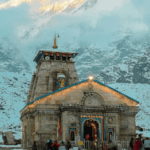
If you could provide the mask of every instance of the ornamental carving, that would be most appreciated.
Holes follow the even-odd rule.
[[[113,122],[113,117],[109,117],[107,121],[108,121],[108,124],[112,124]]]
[[[91,91],[93,90],[93,85],[91,84],[88,85],[88,90]]]
[[[84,95],[81,101],[81,105],[91,106],[102,107],[106,104],[105,103],[103,99],[98,93],[94,92],[84,92]]]

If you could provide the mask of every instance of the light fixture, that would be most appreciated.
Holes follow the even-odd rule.
[[[88,78],[89,80],[93,80],[93,76],[91,74]]]

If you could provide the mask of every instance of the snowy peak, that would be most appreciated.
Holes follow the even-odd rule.
[[[150,49],[148,49],[144,54],[143,56],[137,56],[139,55],[130,58],[129,60],[124,62],[124,63],[119,64],[106,68],[105,69],[101,71],[99,78],[105,82],[112,83],[116,82],[123,83],[135,83],[150,84]]]
[[[76,0],[74,1],[68,5],[69,6],[65,8],[62,12],[72,13],[76,13],[78,11],[82,10],[86,10],[93,7],[97,2],[97,0],[77,0],[79,1]]]

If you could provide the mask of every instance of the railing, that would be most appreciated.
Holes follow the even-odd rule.
[[[71,149],[73,149],[73,147],[78,147],[78,150],[107,150],[104,148],[107,144],[108,147],[108,141],[95,141],[93,142],[89,141],[85,141],[84,139],[83,143],[84,144],[80,146],[79,144],[78,146],[78,141],[70,141],[71,145]],[[117,140],[113,142],[115,146],[116,144],[118,148],[118,150],[127,150],[129,145],[129,141],[119,141]],[[44,145],[38,146],[38,150],[47,150],[47,148],[45,144]],[[59,145],[61,142],[62,141],[58,141]],[[64,142],[66,146],[66,141],[64,141]]]
[[[116,142],[121,144],[122,149],[128,149],[130,141],[116,141]]]
[[[81,146],[79,146],[77,140],[76,142],[74,141],[70,141],[70,142],[72,146],[73,147],[77,147],[81,150],[82,149],[83,150],[87,149],[85,150],[92,150],[90,149],[99,150],[104,150],[104,146],[107,145],[108,147],[108,141],[97,141],[93,143],[90,141],[83,141],[83,145]],[[125,149],[127,150],[129,145],[129,142],[131,141],[118,141],[118,140],[113,143],[116,144],[118,147],[120,144],[120,147],[122,150]],[[95,145],[92,145],[93,144]]]

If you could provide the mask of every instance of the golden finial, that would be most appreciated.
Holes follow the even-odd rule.
[[[54,44],[52,48],[57,49],[55,48],[59,48],[58,47],[56,43],[56,33],[54,39]]]

